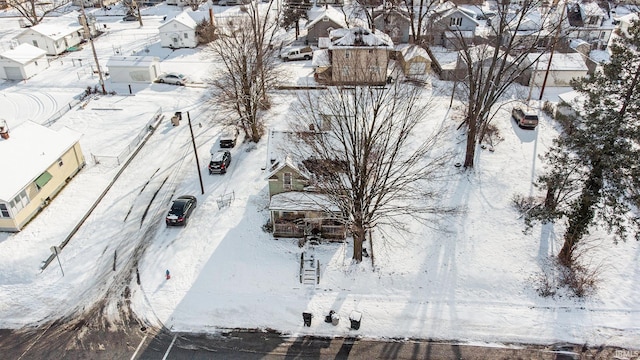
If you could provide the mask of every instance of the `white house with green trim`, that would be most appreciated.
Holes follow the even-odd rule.
[[[79,141],[81,134],[65,127],[56,131],[33,122],[28,121],[11,130],[7,129],[6,125],[0,125],[0,135],[4,135],[0,139],[0,175],[0,231],[6,231],[15,232],[19,231],[42,210],[85,165],[85,159],[81,150]]]

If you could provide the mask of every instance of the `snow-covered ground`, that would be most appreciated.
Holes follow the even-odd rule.
[[[205,174],[209,150],[221,131],[206,88],[157,84],[133,86],[131,96],[126,85],[111,84],[107,78],[106,87],[119,95],[98,96],[81,107],[75,106],[51,127],[67,126],[84,134],[81,143],[88,165],[43,212],[19,234],[0,233],[0,327],[14,328],[53,319],[101,296],[117,277],[112,270],[115,255],[118,270],[142,252],[137,268],[140,279],[128,278],[133,308],[146,321],[178,331],[212,331],[240,327],[272,328],[293,335],[310,335],[450,339],[458,341],[548,343],[559,341],[638,348],[640,341],[640,246],[636,241],[614,245],[611,237],[596,228],[588,238],[599,246],[589,256],[603,269],[598,293],[584,301],[565,297],[539,298],[531,282],[561,245],[562,226],[535,227],[530,234],[523,234],[523,221],[510,203],[514,194],[537,195],[531,181],[545,168],[540,158],[557,132],[555,123],[544,114],[535,132],[517,128],[504,107],[494,121],[503,140],[494,146],[496,151],[480,150],[474,171],[456,171],[447,183],[445,202],[463,211],[444,220],[434,229],[410,222],[408,233],[374,232],[375,267],[368,260],[358,265],[352,264],[350,243],[299,247],[295,239],[274,239],[261,228],[267,219],[266,140],[254,145],[244,143],[232,149],[233,161],[226,176]],[[76,94],[98,82],[90,70],[92,52],[86,47],[25,82],[1,84],[0,104],[11,128],[28,119],[44,123]],[[160,57],[162,70],[179,70],[197,81],[205,80],[212,65],[198,50],[168,50],[159,48],[156,30],[163,16],[148,15],[143,26],[121,22],[119,17],[98,17],[110,30],[94,42],[102,64],[115,53],[143,52]],[[115,157],[121,153],[160,108],[165,118],[60,255],[62,270],[56,261],[40,272],[40,263],[49,256],[51,246],[60,244],[115,176],[120,167],[107,161],[96,164],[89,154]],[[454,129],[458,124],[458,108],[449,109],[450,83],[433,81],[437,104],[424,124],[426,130],[443,123]],[[166,228],[163,220],[171,199],[183,194],[197,195],[198,206],[187,228]],[[266,115],[268,128],[284,129],[296,97],[293,92],[274,92],[273,106]],[[321,282],[315,286],[299,284],[300,255],[305,250],[321,262]],[[187,119],[175,127],[167,120],[176,110],[190,113],[204,188],[202,195]],[[448,142],[460,162],[464,154],[464,134],[453,131]],[[308,77],[310,62],[287,63],[294,78]],[[362,326],[358,331],[349,329],[348,315],[354,310],[362,313]],[[331,309],[342,318],[337,327],[322,321]],[[558,93],[570,89],[546,89],[545,98],[556,102]],[[302,311],[315,315],[311,327],[303,327]],[[219,199],[231,195],[235,198],[228,207],[219,208]],[[70,59],[83,58],[81,67]],[[123,294],[106,292],[117,299]]]

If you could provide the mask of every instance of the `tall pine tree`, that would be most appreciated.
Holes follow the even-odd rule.
[[[593,76],[573,81],[573,88],[584,96],[585,101],[578,111],[579,116],[575,118],[545,156],[549,169],[539,180],[539,185],[547,191],[544,210],[535,216],[542,220],[565,218],[567,225],[563,238],[564,243],[558,257],[563,265],[571,267],[576,259],[575,251],[580,240],[588,233],[591,226],[602,224],[611,233],[615,234],[616,241],[627,239],[631,233],[637,238],[640,221],[637,206],[637,190],[640,183],[640,170],[638,162],[640,149],[640,22],[635,22],[629,30],[629,36],[616,39],[611,47],[611,61],[605,64]]]

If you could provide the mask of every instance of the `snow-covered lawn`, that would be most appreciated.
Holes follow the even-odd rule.
[[[232,151],[233,160],[227,175],[207,175],[208,153],[220,132],[207,88],[154,84],[129,87],[106,82],[106,88],[119,94],[92,98],[83,109],[74,107],[52,126],[67,126],[84,134],[81,143],[88,164],[54,201],[19,234],[0,233],[0,327],[18,327],[55,318],[99,297],[117,275],[111,270],[116,253],[118,268],[126,267],[137,251],[144,251],[137,267],[141,283],[130,277],[132,305],[139,316],[152,324],[163,325],[175,331],[215,331],[222,328],[249,327],[272,328],[291,335],[306,334],[341,336],[453,339],[462,341],[547,343],[562,341],[638,348],[640,341],[640,246],[635,242],[614,245],[610,236],[596,229],[588,238],[600,244],[591,254],[594,263],[602,266],[602,280],[597,294],[585,300],[540,298],[533,289],[532,278],[541,271],[548,257],[558,252],[561,243],[562,227],[535,227],[530,234],[523,234],[523,221],[510,202],[515,194],[536,195],[532,181],[545,168],[538,156],[543,154],[557,132],[554,122],[545,115],[535,132],[517,128],[505,107],[494,121],[503,139],[493,150],[480,150],[474,171],[455,171],[447,183],[445,203],[459,207],[461,214],[445,219],[434,229],[410,222],[407,234],[374,232],[375,268],[367,257],[359,266],[352,263],[350,243],[299,247],[295,239],[275,239],[261,229],[269,216],[266,172],[267,142],[238,144]],[[11,128],[28,119],[43,122],[69,100],[61,94],[75,94],[98,82],[94,75],[70,64],[69,58],[80,56],[90,65],[90,52],[86,48],[24,83],[2,83],[0,105],[16,112],[3,114]],[[132,52],[145,48],[162,59],[161,69],[180,71],[204,82],[211,65],[197,50],[168,51],[147,40],[162,19],[150,17],[143,28],[112,19],[109,34],[94,41],[102,62],[117,51]],[[56,261],[41,273],[40,263],[50,255],[49,247],[62,241],[116,175],[119,166],[109,163],[95,164],[90,155],[118,156],[160,107],[165,117],[144,146],[60,255],[64,276]],[[186,193],[198,196],[198,205],[187,228],[165,228],[164,218],[171,199]],[[459,120],[449,108],[448,83],[436,81],[438,106],[431,112],[424,129],[444,123],[455,129]],[[285,129],[295,98],[292,92],[274,92],[273,107],[266,116],[269,128]],[[302,285],[299,280],[300,255],[304,250],[322,264],[319,285]],[[174,128],[167,119],[176,111],[188,112],[192,120],[204,195],[201,191],[187,118]],[[448,142],[461,162],[464,154],[464,134],[453,131]],[[348,316],[354,309],[362,313],[362,328],[350,330]],[[308,76],[308,62],[291,62],[292,75]],[[322,321],[332,309],[342,318],[337,327]],[[306,311],[315,315],[311,327],[304,327],[301,313]],[[231,194],[234,198],[229,207],[220,208],[218,200]],[[558,89],[548,89],[545,97],[555,102]]]

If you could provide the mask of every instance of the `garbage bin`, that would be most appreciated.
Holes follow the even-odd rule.
[[[312,315],[311,313],[303,312],[302,314],[304,322],[304,326],[309,327],[311,326]]]
[[[331,315],[331,322],[333,326],[337,326],[339,322],[339,315],[335,313]]]
[[[177,126],[179,125],[180,117],[178,115],[174,115],[171,119],[171,122],[173,126]]]
[[[351,325],[351,329],[358,330],[360,327],[362,314],[360,312],[356,311],[352,311],[349,317]]]

